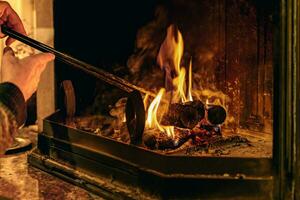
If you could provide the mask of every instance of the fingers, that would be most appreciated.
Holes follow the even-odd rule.
[[[1,1],[0,2],[0,25],[5,24],[12,29],[24,35],[26,35],[26,32],[24,27],[20,18],[17,14],[11,7],[7,2]],[[14,39],[9,37],[6,41],[6,45],[10,46],[9,45],[14,41]],[[5,36],[1,31],[0,36],[0,38],[6,37]]]

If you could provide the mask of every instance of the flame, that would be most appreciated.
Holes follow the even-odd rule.
[[[166,74],[166,88],[173,88],[172,98],[172,102],[177,102],[181,101],[182,103],[193,100],[192,95],[192,59],[190,60],[189,67],[188,82],[188,86],[186,86],[186,70],[184,66],[181,66],[181,61],[183,54],[184,49],[184,45],[183,38],[181,33],[176,26],[170,25],[167,30],[167,35],[160,48],[157,58],[157,62],[160,67],[165,70]],[[158,117],[158,109],[162,98],[166,91],[164,88],[161,88],[157,95],[148,107],[146,125],[150,128],[158,128],[162,132],[166,133],[169,137],[174,137],[174,126],[164,126],[159,123]],[[145,109],[147,106],[148,96],[145,96],[144,101]],[[160,109],[160,115],[162,115],[162,109]],[[167,87],[171,85],[173,87]]]
[[[180,99],[182,103],[187,102],[187,99],[185,93],[185,81],[186,73],[185,68],[181,68],[179,74],[176,78],[173,79],[173,84],[176,89],[175,94],[174,92],[173,100],[176,102]]]
[[[180,67],[181,59],[183,54],[184,48],[183,38],[181,32],[174,25],[170,25],[167,30],[167,34],[165,39],[161,46],[158,54],[157,61],[158,65],[162,68],[171,68],[169,69],[175,68],[177,75],[180,71]]]
[[[148,106],[149,94],[146,94],[144,97],[143,101],[144,107],[145,111],[146,110]]]
[[[125,123],[126,121],[126,115],[124,114],[122,119],[122,123]]]
[[[166,126],[160,125],[158,120],[157,117],[157,112],[162,98],[165,92],[165,89],[163,88],[162,87],[154,99],[149,106],[148,110],[147,115],[146,125],[150,128],[157,128],[162,132],[166,133],[168,137],[174,137],[174,126]]]
[[[188,94],[187,101],[193,101],[192,92],[192,58],[190,59],[189,68],[189,75],[188,79],[189,77],[188,82],[189,80],[188,85]]]
[[[184,49],[184,45],[183,38],[181,33],[175,25],[170,25],[167,30],[166,38],[161,45],[157,57],[157,62],[161,69],[165,71],[165,88],[161,88],[156,96],[153,100],[149,106],[149,96],[145,95],[144,102],[145,110],[147,110],[147,114],[146,127],[149,128],[157,129],[161,132],[165,133],[168,136],[174,138],[174,126],[167,126],[161,125],[159,119],[164,113],[165,104],[161,105],[160,104],[166,91],[172,90],[166,94],[171,96],[171,103],[176,103],[180,102],[183,103],[193,101],[193,96],[197,99],[205,99],[206,106],[212,104],[216,105],[220,105],[226,108],[226,101],[229,97],[220,91],[215,91],[208,89],[203,89],[199,90],[195,89],[193,91],[192,62],[192,58],[190,58],[188,69],[188,75],[185,66],[181,66],[181,62],[183,55]]]
[[[179,101],[177,100],[180,99],[182,103],[188,102],[189,101],[193,101],[192,92],[192,60],[191,60],[189,65],[188,84],[188,88],[186,93],[186,71],[184,67],[181,68],[177,77],[173,79],[173,82],[174,88],[177,88],[175,93],[174,95],[175,101]],[[186,94],[187,92],[187,96]],[[176,98],[177,97],[179,98]]]
[[[186,70],[184,66],[181,66],[181,60],[183,55],[184,49],[184,45],[183,38],[181,33],[175,25],[170,25],[167,30],[167,35],[160,48],[157,58],[157,62],[160,67],[165,70],[166,74],[166,81],[171,80],[173,81],[166,84],[167,86],[171,84],[175,91],[172,98],[172,101],[175,102],[181,101],[182,103],[193,100],[192,95],[192,60],[190,60],[189,68],[188,85],[188,90],[186,95]],[[175,77],[172,77],[172,71],[175,72]]]

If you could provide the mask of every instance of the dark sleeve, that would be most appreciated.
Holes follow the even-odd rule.
[[[17,86],[11,83],[1,83],[0,86],[0,155],[4,153],[13,143],[14,138],[17,132],[17,128],[23,124],[24,124],[26,116],[26,110],[25,101],[22,93]]]
[[[26,119],[26,105],[24,97],[22,93],[19,88],[15,85],[11,83],[6,82],[0,84],[0,101],[1,105],[5,106],[7,111],[11,113],[15,119],[17,123],[18,127],[24,124]]]

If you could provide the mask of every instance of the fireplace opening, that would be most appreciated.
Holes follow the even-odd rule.
[[[273,91],[272,40],[273,29],[272,24],[272,5],[256,1],[244,1],[228,0],[226,1],[196,1],[186,2],[182,1],[160,2],[152,1],[146,5],[135,3],[123,5],[121,10],[110,4],[106,5],[106,12],[89,11],[87,18],[98,18],[99,31],[87,28],[79,29],[92,37],[76,41],[77,33],[70,37],[70,32],[74,33],[75,27],[68,17],[61,21],[64,3],[56,2],[56,48],[65,49],[75,55],[119,76],[140,87],[152,92],[156,95],[142,94],[145,111],[145,126],[141,147],[162,153],[185,155],[204,155],[272,158]],[[67,67],[60,67],[57,71],[59,85],[65,80],[71,80],[76,98],[76,114],[65,125],[94,134],[112,138],[121,142],[130,144],[130,135],[127,130],[125,113],[126,97],[120,98],[120,91],[115,91],[102,82]],[[124,18],[113,17],[109,9],[116,9],[114,11]],[[71,27],[60,26],[64,24]],[[85,27],[93,27],[89,24]],[[61,107],[67,106],[62,103]]]

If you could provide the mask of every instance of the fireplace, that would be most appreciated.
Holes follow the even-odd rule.
[[[189,1],[175,0],[171,1],[127,2],[105,2],[102,7],[92,6],[92,1],[84,5],[73,3],[71,11],[67,2],[54,1],[54,14],[55,48],[65,52],[85,62],[97,67],[93,72],[87,73],[59,61],[55,63],[55,95],[51,102],[55,102],[57,109],[44,119],[42,131],[38,137],[38,147],[27,159],[33,165],[108,198],[140,198],[144,199],[175,198],[183,199],[198,198],[218,198],[264,199],[297,197],[297,191],[299,168],[297,140],[299,133],[297,123],[299,110],[298,73],[298,45],[296,41],[298,32],[298,8],[293,1],[286,3],[276,1],[240,0]],[[83,18],[76,18],[78,10],[82,11]]]

